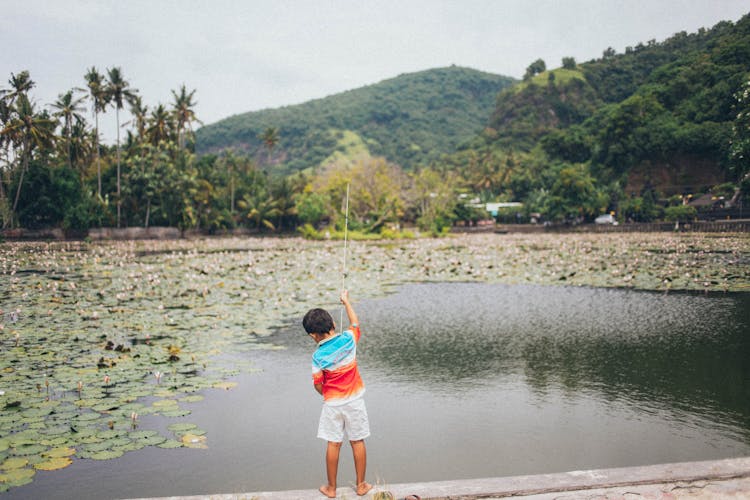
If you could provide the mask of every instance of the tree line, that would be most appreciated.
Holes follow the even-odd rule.
[[[682,191],[661,192],[650,180],[682,163],[709,167],[724,178],[710,186],[696,186],[732,203],[747,202],[750,189],[750,15],[735,24],[723,23],[693,35],[678,34],[662,43],[640,44],[620,55],[608,48],[600,59],[578,65],[573,57],[565,57],[560,68],[549,70],[542,59],[532,62],[523,81],[500,92],[485,131],[457,146],[454,153],[426,158],[407,169],[382,155],[372,138],[350,128],[322,124],[316,136],[330,145],[312,167],[291,172],[278,168],[285,138],[298,132],[269,124],[254,124],[253,140],[262,145],[263,152],[227,150],[200,155],[195,153],[195,90],[172,90],[172,103],[147,106],[119,68],[86,71],[82,87],[65,91],[53,103],[41,108],[29,95],[35,84],[26,70],[10,76],[7,87],[0,90],[0,221],[3,227],[60,227],[82,231],[90,227],[167,226],[214,231],[243,227],[266,233],[301,229],[309,238],[341,228],[346,186],[350,186],[350,228],[361,232],[390,235],[408,224],[439,235],[457,222],[472,223],[490,216],[480,207],[487,202],[521,201],[524,207],[503,209],[492,216],[508,222],[543,218],[555,222],[583,221],[612,210],[622,220],[686,219],[695,215]],[[115,145],[102,145],[99,139],[99,121],[112,112],[118,129]],[[633,192],[633,180],[639,172],[646,180]],[[127,107],[132,119],[120,124],[120,112]],[[431,73],[419,74],[423,86]]]

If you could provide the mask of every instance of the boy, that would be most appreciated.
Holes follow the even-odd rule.
[[[338,459],[345,430],[352,448],[356,477],[356,495],[363,496],[373,488],[365,481],[366,461],[366,449],[364,441],[370,434],[367,413],[362,395],[365,389],[357,367],[356,356],[356,347],[361,335],[357,316],[349,302],[348,291],[344,290],[341,294],[340,300],[345,307],[350,327],[340,334],[336,334],[334,322],[329,313],[322,309],[312,309],[303,317],[303,325],[307,333],[317,342],[318,346],[312,357],[312,375],[315,390],[323,396],[324,402],[319,424],[318,437],[327,441],[326,464],[328,483],[318,489],[329,498],[336,498]]]

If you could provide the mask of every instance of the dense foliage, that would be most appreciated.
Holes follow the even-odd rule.
[[[453,66],[403,75],[375,84],[297,105],[236,115],[199,129],[196,134],[198,152],[214,152],[228,148],[251,155],[262,166],[272,165],[275,172],[288,173],[318,166],[340,148],[339,138],[343,131],[352,131],[362,138],[371,154],[381,156],[407,169],[436,159],[442,154],[451,152],[462,142],[474,136],[485,125],[488,113],[498,92],[513,83],[514,79]],[[264,143],[263,133],[269,126],[278,129],[278,139],[272,155]]]

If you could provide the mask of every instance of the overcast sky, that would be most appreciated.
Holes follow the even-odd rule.
[[[70,87],[85,87],[83,76],[92,65],[102,71],[118,65],[131,86],[138,89],[148,106],[172,102],[171,90],[185,84],[189,90],[196,89],[197,116],[207,124],[238,113],[298,103],[374,83],[403,74],[452,64],[520,78],[531,61],[542,57],[550,68],[559,67],[563,56],[573,56],[580,63],[599,56],[609,46],[622,53],[626,47],[653,39],[660,41],[679,31],[693,32],[723,20],[735,21],[750,11],[747,0],[266,0],[116,0],[0,0],[0,88],[6,88],[9,75],[27,69],[38,86],[31,92],[39,106],[47,106]],[[107,141],[114,139],[114,112],[100,119]]]

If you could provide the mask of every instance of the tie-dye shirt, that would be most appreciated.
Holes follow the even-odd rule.
[[[329,338],[319,343],[318,347],[312,357],[312,376],[314,384],[322,384],[324,403],[330,405],[341,405],[360,397],[364,392],[365,388],[357,367],[356,354],[356,347],[360,337],[360,330],[358,325],[354,324],[342,333]]]

